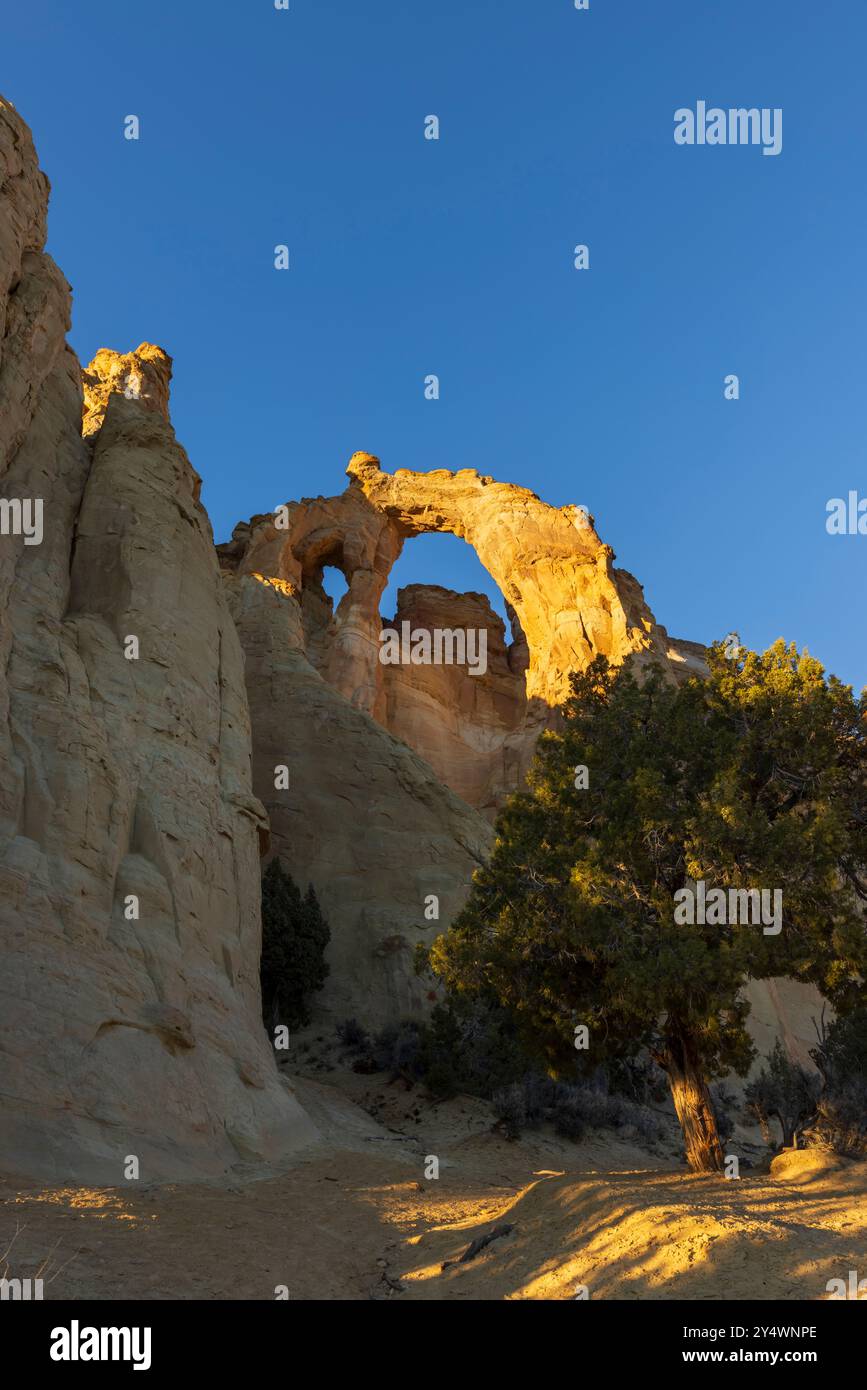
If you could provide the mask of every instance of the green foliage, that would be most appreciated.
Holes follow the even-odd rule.
[[[500,1124],[508,1137],[516,1138],[525,1130],[551,1124],[562,1137],[579,1141],[589,1129],[606,1128],[621,1132],[622,1136],[651,1145],[661,1137],[660,1123],[648,1108],[608,1091],[604,1086],[557,1081],[535,1071],[495,1092],[493,1102]]]
[[[839,1017],[827,1028],[823,1028],[820,1042],[810,1055],[816,1063],[827,1087],[832,1090],[838,1090],[850,1080],[857,1078],[867,1081],[867,1005],[855,1010],[847,1016]]]
[[[488,1098],[500,1087],[522,1075],[527,1070],[528,1060],[509,1015],[489,1001],[459,996],[435,1007],[424,1037],[423,1063],[427,1087],[436,1094],[445,1097],[461,1093]]]
[[[611,1092],[622,1095],[642,1106],[661,1105],[670,1094],[665,1073],[647,1054],[642,1053],[635,1057],[617,1057],[610,1060],[605,1069],[606,1082]]]
[[[425,1025],[415,1020],[409,1020],[388,1025],[375,1035],[369,1047],[369,1053],[376,1070],[389,1072],[393,1077],[401,1076],[411,1081],[420,1080],[423,1075],[422,1053]]]
[[[831,1147],[844,1154],[860,1157],[867,1155],[867,1007],[861,1007],[841,1017],[828,1028],[822,1025],[819,1044],[810,1053],[819,1071],[813,1074],[791,1060],[778,1041],[759,1076],[744,1090],[748,1109],[759,1121],[766,1138],[770,1142],[769,1119],[776,1119],[781,1126],[783,1148],[798,1143]]]
[[[303,898],[292,878],[275,857],[268,866],[262,879],[262,934],[261,977],[263,1016],[266,1026],[272,1029],[281,1023],[294,1031],[309,1023],[308,998],[323,986],[329,970],[324,957],[330,934],[311,885]]]
[[[368,1033],[354,1016],[337,1025],[336,1030],[340,1042],[346,1047],[353,1049],[359,1049],[367,1045],[369,1041]]]
[[[536,1051],[554,1076],[573,1065],[575,1025],[589,1026],[593,1061],[603,1064],[647,1050],[671,1075],[681,1039],[705,1076],[746,1071],[753,1055],[742,992],[746,979],[783,975],[811,982],[844,1012],[858,1004],[867,963],[863,905],[867,897],[867,702],[825,672],[817,661],[780,641],[763,654],[748,651],[731,661],[719,644],[709,652],[710,676],[675,686],[658,667],[647,670],[640,684],[628,670],[613,672],[602,657],[574,681],[559,731],[542,735],[526,791],[512,797],[497,821],[497,841],[489,865],[476,872],[470,898],[455,923],[430,949],[429,964],[453,994],[492,999],[509,1011],[526,1046]],[[711,887],[783,890],[783,926],[779,936],[764,935],[760,924],[675,925],[673,894],[701,878]],[[575,767],[589,768],[589,788],[575,788]]]
[[[781,1147],[791,1147],[802,1128],[815,1111],[821,1084],[819,1076],[806,1070],[791,1060],[778,1039],[760,1074],[745,1089],[745,1098],[748,1111],[759,1121],[766,1141],[770,1141],[769,1121],[776,1118],[781,1128]]]
[[[550,1122],[562,1136],[577,1139],[591,1126],[624,1130],[643,1143],[653,1143],[659,1136],[659,1124],[646,1102],[660,1099],[658,1077],[646,1059],[617,1066],[611,1079],[600,1068],[591,1076],[581,1076],[581,1064],[577,1054],[572,1068],[576,1081],[554,1081],[535,1070],[507,1012],[489,1001],[458,995],[435,1007],[428,1022],[408,1021],[388,1026],[371,1039],[353,1018],[338,1026],[339,1039],[357,1055],[356,1068],[364,1072],[383,1071],[419,1083],[440,1100],[464,1093],[491,1101],[501,1127],[509,1137]]]
[[[489,1099],[496,1089],[523,1075],[530,1063],[505,1012],[481,1000],[458,997],[435,1007],[428,1022],[410,1020],[386,1026],[371,1039],[354,1019],[337,1027],[341,1041],[358,1055],[358,1069],[375,1070],[423,1082],[428,1091],[442,1099],[461,1093]]]
[[[829,1144],[841,1153],[861,1157],[867,1156],[867,1007],[861,1007],[849,1015],[837,1019],[824,1033],[819,1046],[810,1052],[822,1076],[823,1088],[810,1138],[820,1143]]]

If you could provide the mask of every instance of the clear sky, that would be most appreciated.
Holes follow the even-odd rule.
[[[593,0],[585,13],[566,0],[290,0],[287,12],[264,0],[152,0],[145,6],[89,0],[4,5],[1,89],[31,125],[52,189],[49,248],[75,289],[72,343],[85,363],[101,345],[124,350],[152,340],[174,355],[173,422],[199,473],[218,540],[240,519],[296,497],[341,492],[350,453],[368,449],[390,470],[470,467],[531,488],[549,502],[586,504],[621,565],[639,576],[654,614],[673,634],[707,642],[734,629],[752,646],[793,638],[858,688],[867,682],[865,595],[867,537],[826,534],[826,500],[867,490],[867,310],[864,265],[867,218],[867,7],[862,0]],[[697,104],[783,108],[783,152],[765,157],[759,146],[676,146],[673,112]],[[464,543],[437,535],[408,542],[394,579],[494,590]],[[590,270],[573,269],[575,244],[590,246]],[[291,269],[274,270],[274,245],[289,245]],[[726,374],[740,376],[740,400],[723,399]],[[423,399],[427,374],[440,376],[441,399]],[[126,115],[139,115],[141,139],[123,139]],[[429,114],[442,122],[439,142],[422,138]]]

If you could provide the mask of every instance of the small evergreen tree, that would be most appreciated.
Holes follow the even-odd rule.
[[[822,1081],[817,1073],[811,1073],[789,1058],[778,1039],[761,1072],[746,1088],[744,1094],[748,1109],[758,1120],[766,1142],[770,1142],[769,1119],[776,1119],[780,1126],[783,1148],[797,1147],[798,1136],[806,1123],[815,1113]]]
[[[825,1025],[823,1016],[817,1047],[810,1052],[829,1090],[838,1090],[853,1079],[863,1079],[867,1084],[867,1003],[843,1017],[835,1019],[830,1025]]]
[[[640,683],[628,670],[613,672],[601,656],[574,681],[560,731],[542,735],[526,790],[510,799],[497,821],[497,838],[490,864],[476,873],[468,903],[453,925],[431,948],[429,964],[450,990],[491,997],[511,1011],[528,1044],[544,1054],[552,1076],[574,1067],[576,1027],[588,1026],[594,1063],[647,1050],[668,1077],[691,1168],[720,1170],[724,1161],[708,1081],[731,1070],[744,1075],[754,1054],[745,1026],[748,1009],[742,990],[748,979],[787,976],[815,984],[841,1013],[863,1000],[867,953],[863,908],[867,892],[867,700],[825,673],[817,661],[780,641],[763,654],[741,650],[734,660],[719,643],[709,653],[710,676],[675,686],[660,669],[651,669]],[[731,890],[783,890],[782,931],[771,936],[758,924],[735,922],[678,925],[673,912],[674,896],[699,881]]]
[[[819,1044],[811,1053],[822,1077],[823,1087],[818,1103],[813,1137],[821,1143],[828,1143],[841,1153],[861,1157],[867,1155],[867,1005],[835,1020],[829,1027],[825,1027],[823,1018]]]
[[[272,1031],[279,1024],[285,1024],[291,1030],[298,1030],[310,1021],[308,1002],[311,995],[322,988],[329,971],[324,955],[331,933],[323,917],[312,884],[303,898],[292,878],[275,857],[268,866],[262,879],[262,930],[261,979],[263,1019],[267,1028]]]

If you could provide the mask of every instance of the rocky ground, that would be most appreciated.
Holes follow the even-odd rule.
[[[322,1144],[287,1171],[263,1180],[239,1173],[228,1185],[127,1186],[112,1189],[58,1188],[8,1182],[0,1183],[0,1253],[11,1242],[8,1260],[13,1274],[32,1277],[45,1262],[46,1298],[272,1299],[281,1284],[291,1299],[573,1299],[586,1289],[591,1299],[825,1299],[827,1281],[867,1267],[867,1166],[816,1153],[785,1154],[764,1171],[749,1168],[738,1181],[685,1173],[672,1132],[650,1152],[604,1131],[576,1145],[543,1131],[511,1142],[495,1131],[490,1106],[466,1097],[438,1103],[403,1081],[355,1074],[327,1039],[308,1035],[293,1059],[293,1088],[322,1135]],[[503,1228],[473,1259],[460,1261],[469,1246]],[[439,1159],[439,1178],[428,1177],[431,1156]]]

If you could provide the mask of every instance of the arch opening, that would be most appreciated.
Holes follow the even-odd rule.
[[[496,582],[482,564],[472,546],[465,540],[450,532],[427,532],[406,540],[401,554],[392,567],[380,603],[380,615],[384,624],[390,624],[398,614],[400,590],[410,588],[440,589],[457,596],[480,595],[487,603],[492,613],[501,619],[505,628],[505,643],[508,649],[515,642],[521,643],[523,639],[514,611],[507,602]]]
[[[320,582],[323,592],[331,600],[333,613],[336,612],[343,597],[349,590],[349,585],[344,572],[338,565],[329,563],[323,566]]]
[[[314,665],[321,666],[326,657],[339,604],[349,589],[342,544],[332,542],[326,547],[315,547],[305,555],[302,567],[301,609],[307,652]]]
[[[465,800],[493,819],[504,792],[518,785],[523,769],[527,712],[526,673],[529,662],[527,644],[516,615],[469,543],[451,533],[432,532],[410,537],[392,569],[380,603],[381,625],[375,718],[428,761],[440,778]]]

